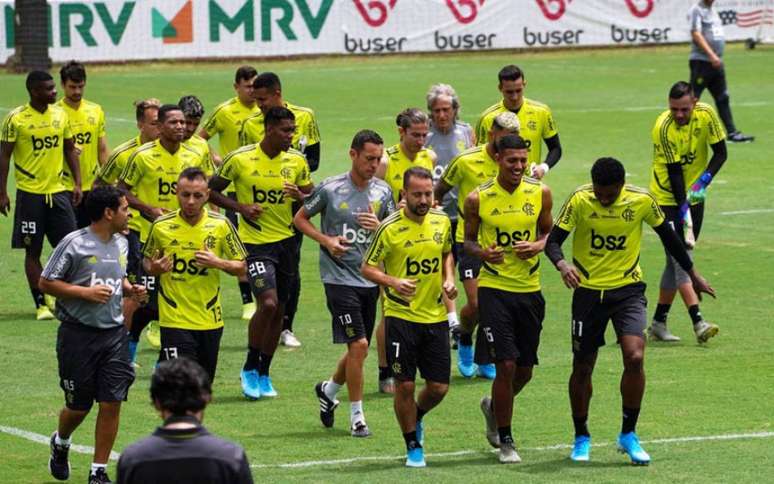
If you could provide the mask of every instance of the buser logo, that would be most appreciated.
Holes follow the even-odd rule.
[[[204,276],[208,275],[208,270],[207,268],[196,265],[195,261],[191,259],[178,258],[177,254],[173,254],[172,264],[173,262],[172,272],[176,274],[182,274],[186,273],[192,275],[199,275]]]
[[[496,235],[497,245],[504,247],[510,247],[514,242],[521,241],[529,240],[532,233],[528,230],[520,231],[517,230],[510,233],[505,231],[501,231],[500,229],[496,227]]]
[[[425,275],[439,272],[440,260],[438,257],[430,259],[412,260],[411,258],[407,258],[406,265],[406,272],[407,276],[415,276],[421,273]]]
[[[625,250],[626,236],[618,236],[612,235],[606,236],[603,234],[598,234],[592,228],[591,235],[591,248],[597,250],[603,249],[612,250]]]
[[[40,138],[31,135],[32,146],[34,151],[39,151],[43,149],[47,149],[56,148],[59,146],[59,135],[47,136]]]

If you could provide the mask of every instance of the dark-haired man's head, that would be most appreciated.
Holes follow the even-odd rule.
[[[151,377],[150,395],[153,405],[161,414],[164,419],[174,416],[195,416],[201,420],[202,414],[205,408],[211,400],[212,394],[210,377],[198,363],[186,357],[182,357],[160,362]]]
[[[406,209],[416,216],[423,217],[433,205],[433,188],[432,175],[430,171],[423,167],[416,166],[409,169],[404,173],[402,195],[406,202]]]
[[[93,187],[85,201],[85,208],[91,222],[94,223],[107,223],[111,233],[123,232],[127,229],[129,216],[128,203],[124,192],[120,189],[111,185],[101,185]]]
[[[611,157],[598,158],[592,167],[591,172],[592,183],[595,196],[602,206],[608,206],[613,204],[618,198],[625,183],[625,169],[622,163],[616,159]]]
[[[374,131],[366,129],[360,131],[353,137],[349,153],[352,161],[352,169],[355,175],[363,181],[371,179],[375,174],[383,155],[383,141],[380,135]]]
[[[31,71],[27,76],[25,84],[30,97],[31,102],[38,104],[52,104],[56,102],[57,93],[55,83],[51,75],[43,71]]]
[[[679,81],[670,88],[669,97],[669,108],[672,116],[678,125],[683,126],[689,123],[697,100],[694,96],[693,90],[690,84],[684,81]]]
[[[255,68],[245,65],[238,67],[235,76],[234,88],[238,98],[241,103],[247,106],[251,106],[254,104],[253,93],[253,82],[258,73]]]
[[[64,91],[64,96],[66,100],[73,104],[78,104],[82,100],[86,82],[86,71],[84,65],[74,60],[73,60],[61,66],[60,73],[61,84]]]
[[[296,127],[295,120],[295,115],[288,109],[284,107],[272,107],[265,112],[264,117],[265,135],[264,142],[274,150],[287,151],[291,146]]]
[[[193,221],[198,220],[209,197],[209,192],[207,176],[199,167],[188,167],[181,172],[178,178],[176,191],[176,195],[182,212],[183,218],[189,221]]]
[[[260,110],[265,114],[270,108],[283,106],[281,90],[281,82],[278,76],[272,72],[265,72],[258,75],[253,82],[253,97]]]
[[[496,149],[495,158],[499,166],[498,179],[502,186],[509,189],[513,189],[520,183],[527,166],[527,162],[529,153],[526,141],[518,135],[509,134],[499,138],[495,146]]]
[[[159,137],[158,118],[158,111],[161,105],[160,101],[154,98],[134,102],[137,125],[140,135],[142,143],[155,140]]]
[[[525,77],[523,71],[518,67],[514,65],[507,65],[500,70],[498,74],[498,88],[502,94],[505,107],[511,110],[519,108],[523,102],[523,96],[526,83]]]
[[[185,139],[189,139],[195,134],[198,127],[204,114],[204,108],[202,103],[196,96],[188,95],[180,98],[178,105],[184,114],[186,126],[185,135]]]
[[[427,113],[418,108],[407,108],[399,113],[396,118],[396,125],[397,125],[402,146],[407,155],[412,156],[424,148],[429,129],[429,118]]]
[[[161,140],[170,143],[181,142],[185,137],[185,130],[186,126],[185,117],[180,107],[175,104],[164,104],[158,110],[158,118],[159,136]]]

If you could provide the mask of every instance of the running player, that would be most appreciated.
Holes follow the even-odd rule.
[[[538,364],[537,353],[545,310],[545,301],[541,293],[539,257],[552,226],[552,199],[550,189],[539,181],[523,176],[527,167],[528,151],[526,141],[517,135],[506,135],[497,141],[496,159],[499,170],[496,178],[480,186],[465,198],[465,252],[481,260],[482,268],[478,283],[481,323],[480,334],[484,335],[486,343],[480,346],[476,358],[481,364],[495,362],[497,370],[490,397],[481,399],[481,408],[486,420],[488,442],[499,449],[499,460],[503,463],[517,463],[522,460],[516,451],[511,431],[513,400],[531,379],[533,366]]]
[[[457,294],[453,273],[452,239],[450,222],[444,212],[433,208],[433,188],[431,170],[418,166],[407,169],[404,175],[403,191],[404,207],[385,219],[379,227],[367,252],[361,269],[364,277],[384,288],[384,313],[386,318],[388,359],[397,381],[394,400],[394,408],[407,448],[406,467],[425,467],[423,417],[441,402],[447,392],[450,378],[450,342],[442,297],[455,298]],[[415,402],[415,377],[418,368],[426,383]]]
[[[301,201],[313,188],[307,163],[302,154],[290,147],[295,128],[294,115],[288,108],[275,107],[268,110],[265,116],[266,135],[259,144],[245,146],[229,154],[210,183],[212,201],[217,205],[240,214],[239,234],[248,251],[247,266],[248,276],[258,302],[258,309],[250,321],[248,332],[248,354],[241,373],[242,391],[248,399],[277,396],[269,374],[271,362],[278,345],[284,311],[297,265],[293,228],[292,200]],[[236,191],[236,200],[223,195],[222,191],[233,182]]]
[[[92,186],[100,169],[105,163],[108,157],[108,149],[105,132],[105,117],[102,109],[98,104],[82,99],[86,83],[86,73],[85,68],[80,62],[70,61],[60,68],[61,85],[64,91],[64,97],[55,104],[64,109],[70,121],[70,125],[76,147],[79,154],[83,200],[87,199]],[[85,204],[82,203],[74,207],[77,225],[80,228],[90,225],[90,221],[85,209]],[[71,191],[73,186],[73,179],[66,166],[62,174],[66,190]]]
[[[706,292],[714,297],[714,291],[695,269],[679,238],[665,218],[655,199],[645,190],[625,184],[625,169],[619,161],[612,158],[601,158],[594,163],[591,172],[592,184],[581,186],[566,201],[547,240],[545,253],[560,272],[566,286],[573,289],[571,332],[572,336],[573,368],[569,383],[570,400],[575,431],[575,440],[571,456],[574,461],[589,461],[591,438],[587,426],[589,406],[592,393],[592,376],[599,348],[605,344],[604,335],[608,320],[612,319],[623,358],[623,372],[620,385],[623,411],[622,428],[617,440],[619,451],[627,453],[634,464],[648,464],[651,458],[641,447],[635,431],[645,387],[644,356],[645,344],[644,331],[647,323],[645,285],[639,261],[643,221],[654,228],[664,246],[690,276],[697,293]],[[574,230],[572,264],[565,260],[560,246]]]
[[[463,204],[465,199],[476,187],[493,179],[498,174],[498,165],[495,159],[497,142],[505,136],[519,134],[519,121],[516,115],[510,112],[503,112],[496,116],[487,135],[487,144],[474,147],[460,153],[451,163],[435,186],[434,193],[438,201],[453,189],[457,189],[459,195],[456,209],[462,216],[464,209]],[[479,367],[474,362],[474,356],[472,335],[478,323],[478,278],[481,265],[481,260],[466,252],[463,247],[464,233],[464,224],[457,226],[455,236],[459,260],[458,265],[459,277],[463,284],[467,300],[460,313],[461,321],[458,351],[458,370],[463,377],[469,378],[477,374],[490,380],[495,378],[496,369],[494,364],[486,364]]]
[[[503,97],[501,101],[485,110],[481,115],[476,125],[475,132],[479,144],[485,143],[487,134],[495,117],[501,112],[510,111],[517,114],[519,119],[521,127],[520,134],[527,142],[530,150],[528,172],[533,178],[541,179],[559,162],[562,152],[559,136],[550,108],[544,104],[524,97],[524,90],[526,86],[525,76],[522,70],[514,65],[509,65],[502,68],[498,74],[498,87]],[[541,156],[543,141],[549,150],[544,160]]]
[[[332,316],[333,343],[347,344],[347,350],[339,360],[335,371],[329,380],[317,384],[315,389],[320,405],[320,417],[324,426],[333,427],[334,411],[339,402],[336,398],[339,389],[346,383],[351,404],[350,420],[351,436],[364,437],[370,435],[363,411],[363,368],[374,327],[379,293],[377,285],[363,278],[360,269],[372,235],[381,221],[395,209],[390,188],[384,181],[373,177],[383,155],[383,140],[378,134],[370,130],[363,130],[354,135],[349,153],[352,163],[351,171],[327,179],[312,192],[295,216],[294,223],[299,230],[320,244],[320,273],[325,289],[327,304]],[[310,218],[321,213],[321,225],[319,230],[310,222]]]
[[[81,177],[77,151],[66,112],[60,107],[55,105],[57,93],[54,80],[47,72],[33,71],[26,77],[26,87],[30,98],[29,103],[14,109],[7,115],[0,130],[0,213],[7,217],[11,203],[7,190],[7,185],[10,161],[13,156],[17,191],[12,240],[12,248],[25,249],[25,271],[28,283],[36,308],[36,320],[54,319],[51,309],[37,285],[42,270],[41,259],[44,235],[52,246],[56,246],[64,236],[77,228],[73,207],[81,202]],[[61,174],[66,164],[73,175],[73,187],[70,195],[62,183]]]
[[[205,111],[202,103],[196,96],[188,95],[180,98],[178,105],[181,109],[185,117],[185,133],[183,141],[202,152],[206,163],[215,166],[209,145],[209,142],[197,134],[197,130]]]
[[[223,216],[205,209],[208,198],[207,176],[199,167],[187,167],[178,176],[176,195],[180,209],[157,218],[149,230],[149,234],[143,249],[145,271],[159,278],[159,320],[161,328],[161,347],[159,361],[185,356],[197,361],[206,371],[212,383],[214,379],[223,327],[223,320],[220,299],[220,271],[237,276],[245,274],[245,251],[232,224]]]
[[[669,222],[685,240],[690,255],[701,230],[704,214],[706,188],[717,174],[727,158],[726,135],[713,108],[705,103],[697,102],[690,84],[681,81],[674,84],[669,92],[669,109],[658,117],[652,131],[654,158],[649,187]],[[665,341],[680,341],[679,337],[672,334],[667,327],[667,315],[678,291],[683,300],[693,324],[694,333],[699,343],[705,343],[719,332],[717,325],[704,320],[699,307],[699,300],[689,277],[667,252],[666,265],[661,279],[658,303],[648,334],[651,339]],[[710,159],[708,147],[713,151]]]

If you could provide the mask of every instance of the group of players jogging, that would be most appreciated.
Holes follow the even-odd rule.
[[[186,356],[198,362],[214,380],[223,325],[219,270],[238,277],[245,319],[249,319],[247,353],[240,377],[244,396],[253,400],[278,396],[269,372],[278,345],[301,346],[291,328],[299,304],[301,244],[304,234],[319,244],[319,268],[331,317],[333,342],[347,345],[330,378],[315,385],[322,424],[332,428],[340,387],[347,386],[352,437],[370,436],[363,408],[364,362],[376,329],[380,391],[394,392],[394,408],[407,448],[406,466],[424,467],[425,416],[443,400],[450,384],[452,340],[457,349],[460,375],[493,379],[491,394],[480,401],[488,442],[499,449],[500,463],[520,462],[511,429],[514,398],[532,378],[546,306],[541,294],[540,253],[544,252],[573,292],[571,322],[573,362],[569,388],[575,435],[571,459],[589,461],[591,442],[587,425],[593,368],[610,319],[623,355],[621,386],[623,422],[617,445],[636,464],[650,463],[634,432],[643,397],[645,336],[670,342],[679,339],[666,328],[666,315],[678,290],[688,307],[700,344],[717,334],[719,327],[704,320],[697,304],[701,293],[715,294],[693,265],[691,251],[702,225],[705,190],[726,159],[725,133],[712,107],[696,101],[690,84],[678,81],[668,93],[669,109],[660,115],[653,129],[654,158],[649,191],[626,184],[623,164],[606,156],[593,163],[590,183],[576,188],[553,219],[553,193],[543,181],[563,155],[558,130],[548,106],[524,97],[526,77],[517,66],[507,65],[497,74],[502,100],[484,111],[474,129],[458,119],[459,99],[451,85],[435,84],[427,93],[427,111],[411,107],[397,114],[398,143],[386,148],[381,136],[368,128],[355,133],[350,146],[351,169],[314,185],[311,176],[320,164],[320,134],[313,111],[284,101],[279,76],[242,65],[235,74],[235,97],[217,106],[199,128],[205,110],[196,96],[183,96],[176,105],[149,99],[135,103],[138,134],[108,153],[103,109],[82,97],[87,77],[83,65],[72,61],[60,69],[64,97],[58,101],[54,78],[37,70],[26,77],[30,102],[10,112],[2,125],[0,152],[0,212],[9,213],[8,176],[12,158],[17,182],[12,247],[25,249],[25,270],[39,319],[60,319],[57,348],[60,382],[67,399],[51,442],[51,470],[56,478],[67,478],[70,436],[97,400],[100,414],[92,475],[101,476],[118,429],[118,410],[134,378],[133,364],[142,329],[154,320],[160,324],[159,361]],[[668,256],[655,316],[647,329],[645,286],[639,263],[643,221],[656,231]],[[455,264],[467,299],[457,318]],[[44,236],[56,248],[44,269],[40,262]],[[572,258],[565,258],[561,245],[573,231]],[[416,396],[417,369],[426,383]],[[217,135],[218,149],[211,149],[207,140]]]

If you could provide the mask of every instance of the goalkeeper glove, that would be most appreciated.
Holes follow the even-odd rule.
[[[687,198],[690,203],[699,203],[704,201],[706,197],[706,190],[712,179],[712,175],[708,172],[705,171],[701,176],[691,187],[687,194]]]

